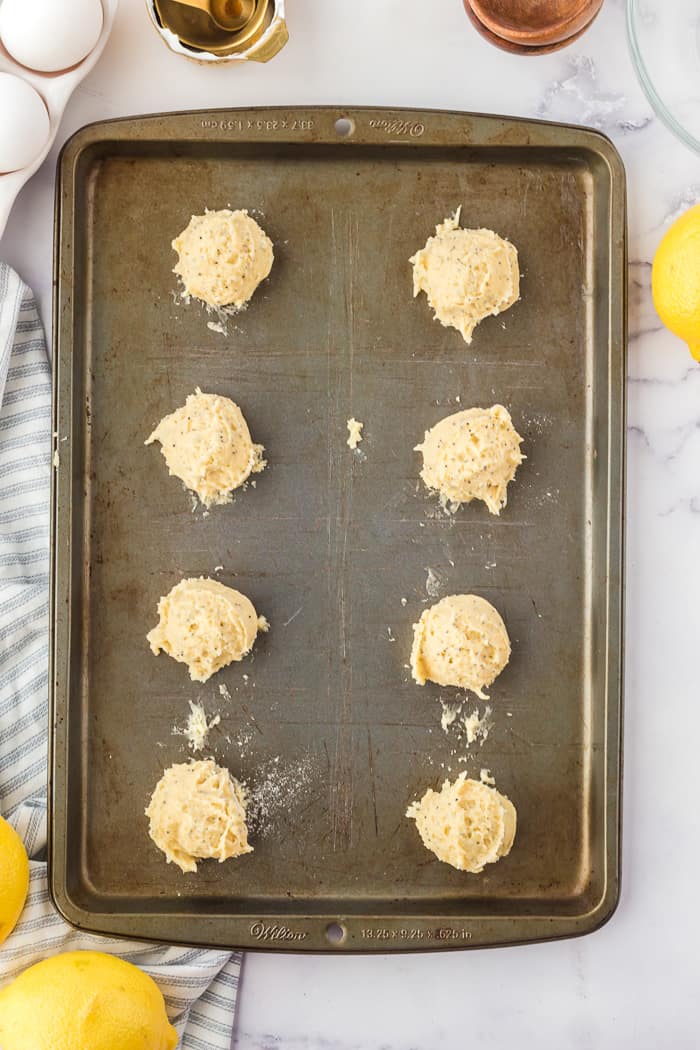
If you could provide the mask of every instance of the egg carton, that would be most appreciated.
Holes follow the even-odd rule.
[[[104,14],[102,31],[95,47],[84,60],[64,73],[44,73],[33,71],[15,62],[0,44],[0,71],[17,75],[32,85],[45,102],[49,115],[50,133],[44,148],[31,164],[14,172],[0,175],[0,238],[3,233],[13,204],[20,190],[28,180],[40,167],[52,147],[66,106],[77,85],[85,78],[99,60],[112,28],[119,0],[101,0]]]

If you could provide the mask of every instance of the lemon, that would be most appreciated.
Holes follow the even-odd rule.
[[[93,951],[76,951],[57,955],[31,966],[0,992],[0,1047],[4,1050],[173,1050],[178,1040],[176,1031],[168,1022],[163,997],[154,981],[135,966],[116,957]]]
[[[693,357],[700,361],[700,203],[691,208],[678,218],[666,232],[657,249],[652,266],[652,293],[655,307],[664,325],[687,343]]]
[[[26,900],[29,882],[29,862],[22,840],[9,823],[0,816],[0,944],[9,936],[18,920]]]

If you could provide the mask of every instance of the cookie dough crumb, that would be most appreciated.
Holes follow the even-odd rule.
[[[490,770],[487,768],[482,768],[480,771],[480,782],[488,786],[495,787],[495,780],[491,774]]]
[[[440,698],[442,708],[441,727],[444,733],[448,734],[453,726],[457,728],[458,735],[463,736],[467,749],[478,740],[482,746],[488,736],[493,723],[491,718],[492,708],[487,704],[482,717],[477,707],[469,714],[463,712],[464,702],[461,698],[454,702],[449,702]]]
[[[461,711],[462,705],[461,701],[451,704],[441,700],[442,711],[441,722],[441,728],[446,734],[449,729],[456,721]]]
[[[220,723],[220,715],[216,714],[209,721],[202,705],[189,700],[190,712],[184,734],[192,751],[195,752],[203,750],[207,741],[209,731]]]
[[[436,574],[432,568],[428,567],[425,588],[426,592],[429,597],[435,598],[439,596],[442,580],[438,574]]]
[[[464,229],[459,227],[461,207],[452,215],[436,226],[435,235],[428,238],[425,247],[412,256],[414,297],[424,291],[437,320],[444,326],[457,328],[467,344],[471,343],[474,328],[486,317],[499,314],[514,304],[519,297],[519,269],[517,248],[489,229]]]
[[[227,335],[227,329],[221,322],[217,322],[209,321],[207,324],[207,328],[212,331],[223,335]]]
[[[164,651],[177,661],[187,664],[192,681],[205,682],[215,673],[232,662],[242,660],[252,648],[261,625],[265,617],[259,617],[252,603],[245,595],[214,580],[203,577],[184,579],[158,602],[159,623],[146,637],[155,656]]]
[[[232,699],[231,694],[226,684],[223,683],[218,686],[220,696],[225,699],[229,701]]]
[[[511,653],[510,643],[505,625],[497,610],[487,601],[477,595],[449,595],[424,611],[414,627],[414,637],[411,655],[411,667],[413,678],[421,686],[429,680],[443,686],[452,686],[470,690],[482,699],[487,699],[484,689],[491,685],[507,664]]]
[[[427,487],[439,493],[441,505],[452,513],[463,503],[468,503],[475,499],[483,501],[492,514],[498,515],[507,502],[507,486],[514,478],[518,467],[525,458],[520,449],[522,439],[515,429],[507,409],[498,404],[487,409],[475,408],[464,410],[446,417],[425,433],[423,442],[414,448],[423,454],[423,468],[420,476]]]
[[[476,708],[469,714],[462,717],[461,722],[466,738],[468,747],[479,739],[482,745],[487,738],[492,724],[490,717],[491,713],[491,708],[487,704],[483,716],[480,716],[478,709]]]
[[[463,871],[479,874],[487,864],[494,863],[510,852],[516,832],[516,812],[512,802],[493,787],[467,777],[463,771],[453,784],[446,779],[439,793],[429,788],[422,798],[409,806],[405,816],[413,819],[424,845],[441,861]]]
[[[460,507],[460,503],[450,500],[444,493],[440,493],[439,498],[439,504],[442,511],[446,514],[452,516],[456,514]]]
[[[270,273],[274,258],[273,243],[254,219],[249,216],[247,211],[222,209],[192,216],[188,225],[172,242],[172,247],[178,254],[178,262],[172,271],[182,279],[184,294],[198,298],[211,307],[241,309],[248,303],[258,286]]]
[[[196,494],[205,507],[231,502],[233,491],[245,483],[252,474],[262,471],[266,465],[263,445],[253,444],[247,423],[239,406],[225,396],[204,393],[197,387],[195,393],[187,397],[185,405],[164,417],[145,442],[146,446],[158,441],[170,475],[178,477],[191,492]]]
[[[350,449],[355,450],[363,439],[362,431],[364,426],[363,422],[357,420],[353,417],[347,420],[348,437],[346,443]]]
[[[246,821],[246,797],[243,788],[227,769],[218,766],[212,758],[183,764],[176,764],[165,770],[154,791],[145,813],[149,820],[149,836],[165,855],[168,863],[174,863],[184,872],[196,872],[198,859],[215,859],[219,862],[251,852]]]

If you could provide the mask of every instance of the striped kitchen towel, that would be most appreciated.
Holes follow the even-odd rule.
[[[46,803],[48,692],[49,495],[51,462],[51,376],[44,334],[33,295],[9,266],[0,262],[0,811],[20,833],[31,858],[43,857],[46,839]],[[46,863],[32,859],[28,901],[17,928],[0,948],[0,987],[28,966],[59,951],[90,949],[116,954],[139,965],[156,980],[164,994],[170,1017],[180,1033],[182,1050],[226,1050],[230,1049],[241,957],[230,953],[158,946],[84,934],[68,926],[53,907],[47,889]]]

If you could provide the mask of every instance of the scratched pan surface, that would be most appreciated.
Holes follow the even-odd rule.
[[[456,113],[317,110],[173,114],[102,124],[79,131],[63,152],[57,201],[56,426],[59,455],[54,490],[51,885],[56,904],[73,923],[97,931],[224,946],[371,951],[497,944],[589,932],[613,913],[619,885],[621,568],[625,277],[625,173],[609,141],[583,129]],[[164,767],[189,756],[181,734],[191,699],[222,717],[205,751],[249,783],[254,800],[253,855],[186,875],[167,863],[148,838],[144,807]],[[441,704],[453,691],[413,685],[407,668],[413,623],[428,604],[436,595],[476,591],[497,605],[509,628],[514,655],[490,692],[493,724],[485,743],[470,746],[440,726]],[[459,204],[464,225],[491,227],[516,243],[522,270],[521,301],[477,328],[472,345],[433,321],[424,296],[413,301],[409,257]],[[268,453],[269,467],[232,505],[202,513],[144,440],[156,422],[197,386],[235,398]],[[460,407],[496,403],[509,407],[527,453],[500,519],[474,503],[449,517],[420,489],[415,445],[429,426]],[[252,208],[276,244],[273,274],[222,336],[198,303],[177,304],[171,240],[195,212],[228,206]],[[145,642],[160,597],[183,576],[211,575],[246,592],[273,626],[256,644],[253,658],[225,669],[204,686],[191,683],[182,664],[151,655]],[[407,803],[465,767],[476,777],[485,766],[518,807],[518,833],[511,855],[475,877],[435,861],[404,814]],[[352,414],[366,425],[360,455],[346,448],[346,421]],[[348,116],[351,134],[340,138],[335,121]]]

